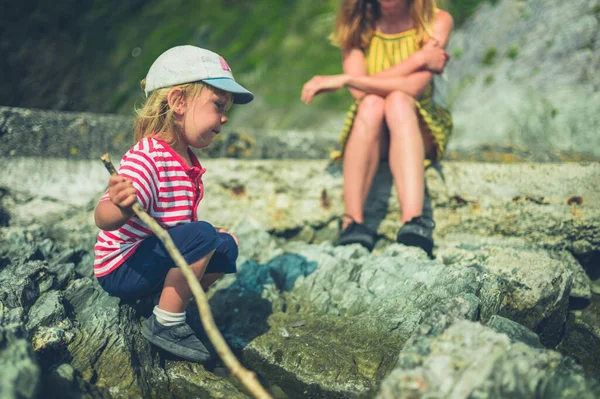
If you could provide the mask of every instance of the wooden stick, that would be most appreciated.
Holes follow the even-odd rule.
[[[257,379],[255,373],[244,368],[231,351],[223,337],[218,330],[215,323],[205,294],[198,280],[166,231],[136,202],[132,207],[135,213],[156,235],[163,243],[169,254],[176,264],[181,270],[188,283],[195,298],[199,311],[202,324],[210,340],[214,346],[217,352],[234,377],[238,379],[248,390],[255,398],[266,399],[272,399],[271,395],[266,391]],[[117,174],[108,154],[104,154],[101,158],[106,168],[111,175]]]

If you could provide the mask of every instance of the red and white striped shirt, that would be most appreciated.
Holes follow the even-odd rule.
[[[167,229],[197,220],[196,210],[204,192],[202,177],[206,169],[202,168],[196,156],[188,149],[189,157],[192,162],[191,167],[165,142],[155,137],[149,137],[140,141],[123,156],[117,173],[131,180],[136,191],[138,201],[144,210],[150,214],[163,228]],[[105,276],[122,264],[135,250],[143,240],[154,233],[134,214],[122,227],[113,231],[100,231],[94,249],[95,253],[94,272],[97,277]],[[108,189],[99,201],[109,200]]]

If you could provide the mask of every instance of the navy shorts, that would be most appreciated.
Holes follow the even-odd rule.
[[[167,274],[171,268],[177,267],[158,237],[152,236],[145,239],[128,259],[115,270],[107,275],[98,278],[100,285],[111,295],[128,300],[132,300],[150,296],[161,292]],[[238,247],[233,238],[230,234],[217,232],[209,222],[199,221],[174,227],[167,231],[188,264],[192,264],[214,250],[215,251],[206,269],[204,274],[225,273],[235,273],[238,253]]]

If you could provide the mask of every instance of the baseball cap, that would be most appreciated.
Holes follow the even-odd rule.
[[[171,48],[160,55],[154,62],[150,68],[146,78],[145,92],[147,97],[154,90],[175,85],[201,81],[207,84],[233,94],[233,103],[238,104],[246,104],[253,100],[254,95],[235,81],[230,68],[224,58],[209,50],[190,45],[184,45]]]

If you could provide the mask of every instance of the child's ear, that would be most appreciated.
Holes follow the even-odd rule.
[[[177,87],[170,89],[167,98],[169,107],[177,114],[182,115],[185,110],[185,97],[182,89]]]

